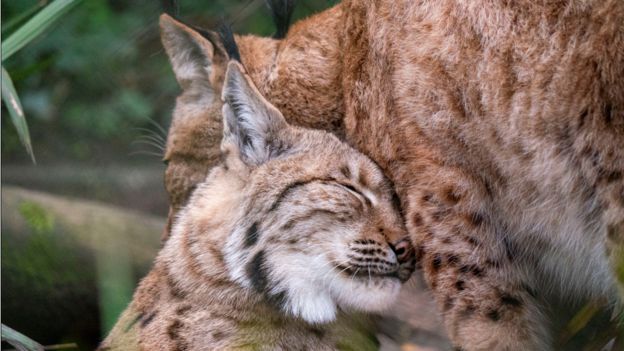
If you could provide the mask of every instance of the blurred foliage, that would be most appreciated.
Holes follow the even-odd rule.
[[[35,203],[31,202],[22,202],[19,207],[19,211],[20,213],[31,228],[33,230],[37,233],[43,233],[50,232],[54,227],[54,219],[53,215],[49,214],[43,207]]]
[[[15,347],[18,351],[42,351],[44,350],[43,346],[22,334],[3,324],[1,326],[1,332],[2,340],[7,342]]]
[[[2,62],[3,62],[30,42],[35,38],[43,33],[53,24],[81,0],[56,0],[47,5],[47,1],[42,1],[28,10],[23,12],[19,15],[14,17],[5,24],[2,29],[4,39],[1,44]],[[23,109],[17,92],[10,76],[2,65],[2,99],[8,111],[19,138],[34,163],[35,161],[29,132]],[[7,38],[4,34],[15,28],[15,32],[10,33]],[[27,21],[18,27],[17,27],[22,21]]]
[[[2,81],[2,100],[6,109],[8,110],[11,120],[19,138],[34,163],[36,162],[34,156],[27,124],[19,98],[9,74],[4,67],[1,67]]]
[[[4,62],[5,67],[12,77],[29,121],[31,135],[38,158],[45,160],[76,160],[84,162],[96,162],[116,160],[136,162],[136,158],[127,159],[133,150],[129,144],[141,134],[136,128],[153,128],[148,120],[153,120],[165,127],[168,123],[178,88],[159,40],[158,15],[171,7],[182,19],[213,29],[222,18],[232,23],[235,32],[271,35],[274,30],[269,13],[262,0],[244,1],[178,1],[172,6],[170,1],[138,0],[133,1],[113,0],[84,0],[53,27]],[[17,24],[41,5],[41,0],[2,1],[2,33],[5,37],[15,31]],[[2,155],[4,162],[22,162],[28,159],[20,146],[13,127],[7,128],[7,121],[2,119]],[[294,18],[303,17],[332,5],[335,1],[309,1],[299,1]],[[149,150],[156,154],[160,150]]]

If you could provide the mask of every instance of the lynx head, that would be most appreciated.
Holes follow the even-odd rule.
[[[232,61],[228,66],[222,94],[223,102],[224,134],[221,147],[225,163],[208,178],[216,176],[241,179],[243,197],[237,207],[239,211],[223,249],[226,268],[231,279],[259,294],[284,312],[312,323],[328,322],[334,319],[338,308],[377,311],[386,307],[394,300],[402,283],[409,278],[414,269],[414,254],[391,185],[374,162],[327,132],[296,127],[288,124],[280,112],[260,94],[240,64]]]
[[[224,75],[229,57],[222,41],[217,33],[192,27],[163,14],[160,19],[161,38],[182,92],[177,100],[169,132],[164,159],[167,164],[165,186],[170,198],[170,209],[169,222],[163,238],[168,235],[172,218],[186,202],[193,189],[203,180],[208,172],[219,160],[219,147],[222,135],[221,96]],[[239,46],[241,59],[259,90],[286,115],[291,123],[302,124],[318,129],[338,131],[342,122],[342,104],[337,66],[340,58],[336,35],[321,35],[320,32],[333,30],[326,25],[319,26],[312,24],[305,26],[296,25],[288,32],[292,1],[270,1],[277,28],[277,37],[265,38],[251,35],[235,36],[235,43]],[[334,17],[335,27],[342,28],[338,8],[325,12]],[[304,22],[315,22],[314,16]]]

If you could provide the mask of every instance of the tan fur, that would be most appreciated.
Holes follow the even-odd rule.
[[[396,185],[407,216],[410,233],[424,254],[423,269],[445,316],[448,333],[457,346],[465,350],[545,350],[552,347],[542,304],[551,297],[575,300],[604,297],[615,301],[614,279],[607,260],[605,240],[622,243],[624,238],[624,2],[616,0],[521,1],[353,1],[348,1],[296,25],[284,41],[263,45],[265,39],[240,38],[241,54],[260,89],[278,108],[284,107],[286,118],[300,124],[328,128],[315,119],[303,120],[287,113],[321,98],[327,90],[334,91],[337,80],[341,86],[334,105],[328,100],[318,104],[318,114],[334,124],[333,106],[344,106],[344,129],[337,123],[337,132],[380,164]],[[266,83],[280,80],[281,86]],[[296,81],[300,87],[287,85]]]
[[[411,276],[415,262],[412,249],[389,182],[373,162],[328,133],[288,126],[280,113],[261,96],[237,63],[230,63],[223,95],[225,124],[222,145],[224,162],[213,169],[192,193],[187,205],[180,211],[172,227],[172,234],[159,254],[152,270],[139,286],[130,305],[109,336],[101,345],[100,350],[302,350],[375,349],[377,345],[366,318],[353,311],[378,311],[387,307],[397,295],[400,284]]]
[[[407,213],[411,233],[424,253],[423,268],[446,319],[447,331],[456,345],[466,350],[547,350],[551,344],[542,303],[552,295],[574,300],[578,298],[607,298],[615,302],[614,278],[607,259],[605,243],[609,227],[622,234],[624,223],[624,88],[624,3],[618,1],[506,2],[428,2],[418,5],[404,1],[373,4],[355,1],[343,4],[354,15],[347,20],[345,54],[346,127],[348,139],[383,166],[396,184]]]

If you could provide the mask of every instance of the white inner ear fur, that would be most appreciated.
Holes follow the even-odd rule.
[[[222,111],[226,126],[225,135],[238,145],[240,154],[244,160],[254,165],[258,165],[267,161],[270,157],[271,153],[269,140],[276,137],[278,130],[287,126],[280,112],[265,100],[249,79],[244,75],[242,66],[232,61],[228,66],[222,96],[224,103]]]
[[[267,147],[267,136],[270,132],[268,122],[261,114],[248,108],[239,111],[239,115],[235,115],[229,104],[224,104],[222,110],[226,123],[223,124],[229,129],[225,132],[229,141],[238,145],[239,151],[247,160],[254,164],[260,164],[268,160],[270,152]],[[249,140],[246,144],[245,139]]]
[[[160,22],[163,44],[172,65],[176,78],[183,89],[188,88],[191,84],[209,80],[214,54],[214,47],[209,41],[194,30],[183,24],[169,17],[162,16]]]

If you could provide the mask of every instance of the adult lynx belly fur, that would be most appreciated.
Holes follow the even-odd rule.
[[[618,0],[558,1],[344,1],[340,5],[295,25],[283,40],[238,37],[241,55],[260,91],[295,124],[333,129],[377,162],[394,182],[406,214],[409,232],[423,255],[423,270],[444,315],[448,333],[456,347],[465,350],[547,350],[553,347],[544,303],[553,298],[572,301],[598,297],[617,303],[615,279],[609,264],[608,241],[624,243],[624,2]],[[210,82],[202,92],[187,87],[177,105],[166,157],[179,165],[209,167],[211,162],[177,158],[179,149],[194,155],[193,147],[177,148],[175,142],[188,137],[180,127],[186,124],[212,128],[211,118],[179,119],[192,114],[200,95],[207,106],[216,103],[213,91],[219,91],[219,44],[210,44]],[[294,113],[299,108],[318,111],[306,115],[325,117],[305,119]],[[168,188],[170,194],[182,195],[184,187]],[[169,167],[169,179],[175,178],[175,168]],[[194,82],[207,81],[198,75]]]
[[[393,302],[401,285],[414,271],[414,254],[390,184],[373,162],[328,133],[288,126],[280,113],[259,94],[238,63],[231,62],[227,70],[223,92],[225,125],[222,146],[224,162],[213,169],[204,181],[194,191],[188,203],[177,216],[170,237],[159,254],[152,270],[140,284],[130,306],[99,350],[355,350],[376,349],[377,345],[366,320],[348,311],[379,311]]]

